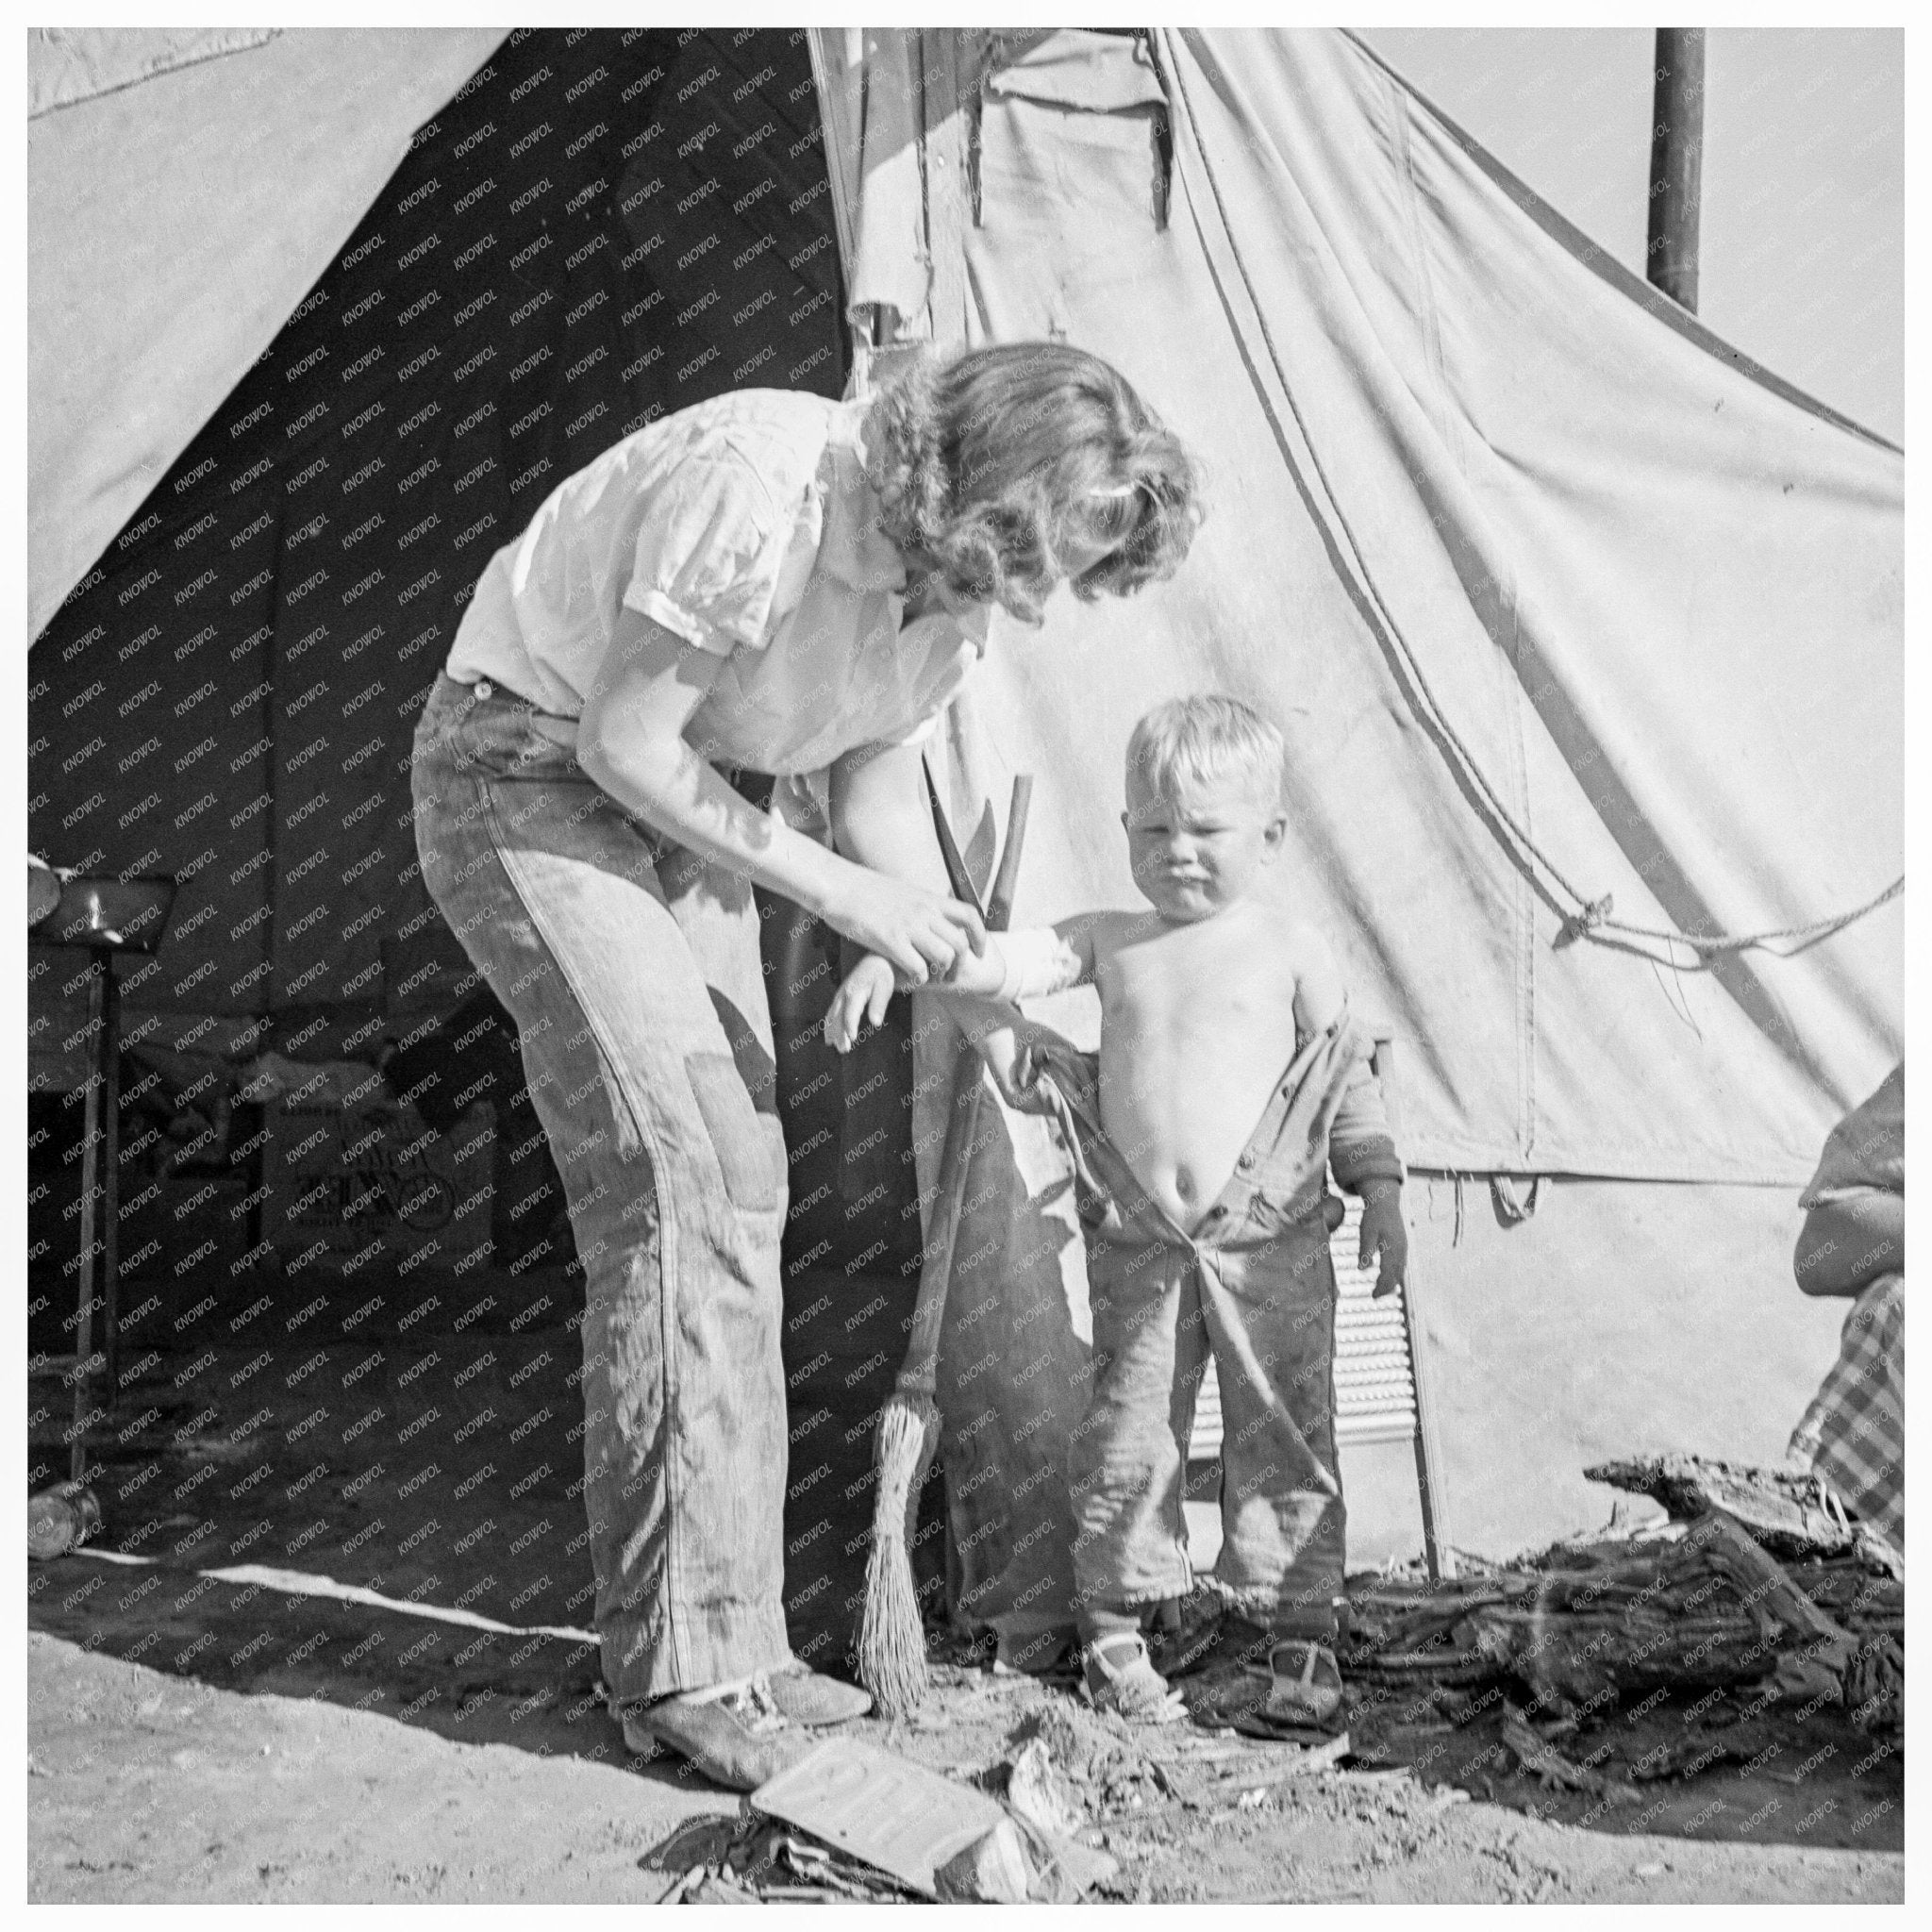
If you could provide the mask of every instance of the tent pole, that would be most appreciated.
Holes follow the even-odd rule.
[[[1652,283],[1690,312],[1697,311],[1705,61],[1705,29],[1658,27],[1656,32],[1655,83],[1649,194],[1647,276]]]

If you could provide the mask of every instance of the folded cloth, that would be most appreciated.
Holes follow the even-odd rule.
[[[1904,1276],[1884,1275],[1857,1297],[1843,1325],[1839,1357],[1825,1376],[1791,1439],[1791,1453],[1827,1480],[1850,1510],[1903,1555],[1905,1537],[1904,1457]]]
[[[1790,1456],[1824,1477],[1860,1521],[1904,1554],[1904,1274],[1881,1275],[1859,1293],[1843,1324],[1839,1356],[1790,1439]],[[1904,1194],[1904,1063],[1900,1061],[1874,1093],[1840,1121],[1827,1138],[1817,1171],[1799,1201],[1806,1210],[1872,1192]]]

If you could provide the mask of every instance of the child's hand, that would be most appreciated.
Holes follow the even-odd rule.
[[[874,953],[863,958],[836,991],[825,1016],[822,1031],[826,1044],[841,1055],[847,1053],[856,1041],[862,1024],[877,1026],[884,1020],[895,984],[891,962]]]
[[[1052,1101],[1040,1084],[1030,1041],[1023,1042],[1012,1026],[1002,1026],[988,1033],[974,1042],[1004,1103],[1018,1112],[1052,1116]]]
[[[1378,1266],[1374,1296],[1386,1296],[1406,1282],[1407,1241],[1402,1214],[1399,1184],[1391,1181],[1370,1182],[1364,1192],[1358,1257],[1360,1267]]]

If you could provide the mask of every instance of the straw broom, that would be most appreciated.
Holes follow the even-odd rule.
[[[883,1712],[896,1718],[916,1708],[930,1689],[923,1621],[909,1555],[919,1495],[940,1441],[941,1419],[935,1397],[937,1356],[962,1203],[985,1090],[978,1051],[967,1041],[956,1058],[947,1128],[908,1350],[892,1393],[881,1411],[874,1441],[875,1504],[857,1653],[858,1675]],[[1033,780],[1024,776],[1015,779],[1005,847],[984,919],[989,930],[1004,930],[1008,920]],[[935,793],[932,800],[935,824],[956,895],[976,906],[975,894]]]

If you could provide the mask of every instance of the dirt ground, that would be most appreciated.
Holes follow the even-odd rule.
[[[29,1639],[29,1898],[37,1902],[653,1902],[677,1875],[651,1856],[686,1822],[735,1813],[737,1801],[659,1761],[630,1760],[600,1707],[573,1720],[568,1688],[539,1699],[515,1733],[517,1707],[472,1741],[312,1694],[226,1690],[37,1632]],[[1494,1804],[1401,1771],[1324,1773],[1270,1785],[1291,1754],[1175,1727],[1147,1746],[1165,1779],[1115,1780],[1093,1839],[1122,1861],[1113,1897],[1139,1900],[1457,1902],[1900,1902],[1905,1863],[1899,1850],[1821,1849],[1740,1838],[1592,1829],[1528,1814],[1526,1793]],[[1051,1707],[1097,1730],[1061,1691],[961,1670],[916,1724],[854,1727],[927,1765],[958,1774],[990,1764],[1027,1715]],[[1734,1822],[1763,1801],[1733,1779],[1722,1794]]]
[[[271,1345],[186,1331],[136,1366],[95,1477],[106,1517],[97,1543],[28,1572],[29,1898],[44,1901],[655,1901],[678,1874],[653,1857],[691,1819],[734,1815],[739,1802],[664,1760],[630,1758],[599,1697],[575,1439],[572,1335],[459,1310],[380,1332],[348,1300]],[[1762,1739],[1740,1711],[1733,1753],[1619,1806],[1542,1790],[1496,1742],[1497,1707],[1362,1707],[1348,1766],[1297,1776],[1292,1750],[1178,1725],[1132,1740],[1087,1713],[1065,1687],[999,1675],[970,1658],[941,1668],[938,1693],[912,1723],[860,1722],[858,1734],[953,1776],[974,1778],[1010,1757],[1015,1731],[1044,1715],[1085,1807],[1085,1836],[1120,1860],[1107,1895],[1120,1900],[1863,1902],[1903,1899],[1903,1759],[1822,1710]],[[835,1668],[863,1561],[867,1439],[826,1424],[828,1475],[787,1534],[794,1647]],[[1599,1727],[1624,1758],[1684,1734],[1688,1714],[1663,1705]],[[35,1459],[48,1462],[61,1391],[35,1378]],[[487,1426],[491,1474],[478,1484],[475,1441]],[[793,1388],[794,1412],[809,1423],[808,1389]]]

